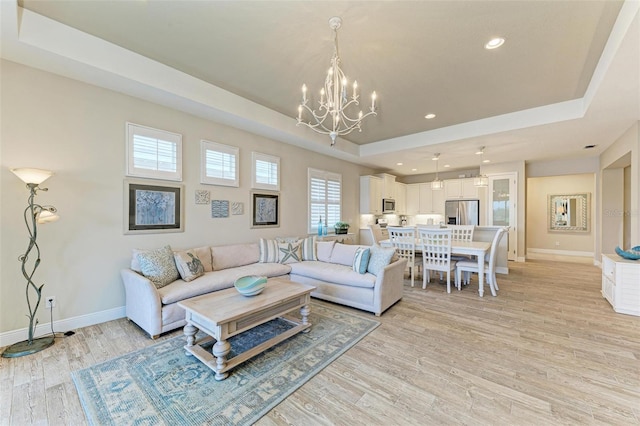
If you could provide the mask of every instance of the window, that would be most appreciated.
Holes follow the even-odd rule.
[[[208,141],[202,139],[201,144],[201,183],[207,184],[239,187],[239,182],[238,172],[239,150],[237,147],[230,146]]]
[[[309,201],[309,214],[308,233],[317,233],[319,220],[330,229],[341,219],[341,175],[334,173],[308,168],[308,175]]]
[[[127,176],[180,181],[182,180],[182,135],[139,125],[127,122]]]
[[[279,179],[280,163],[280,158],[256,152],[252,152],[252,188],[279,191],[280,189]]]

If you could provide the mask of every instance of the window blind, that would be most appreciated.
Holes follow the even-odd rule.
[[[309,224],[308,228],[311,233],[317,232],[319,220],[330,229],[334,227],[335,223],[341,220],[341,175],[333,173],[313,169],[309,169]]]

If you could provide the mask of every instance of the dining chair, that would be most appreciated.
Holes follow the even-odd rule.
[[[458,283],[460,283],[462,273],[481,273],[486,274],[486,280],[489,284],[492,295],[496,297],[496,290],[499,290],[496,277],[496,272],[497,249],[502,238],[506,232],[506,228],[499,228],[492,241],[489,253],[485,255],[482,272],[478,270],[478,265],[477,261],[458,261],[456,269],[456,279]]]
[[[452,230],[452,241],[466,241],[470,242],[473,241],[473,234],[475,229],[475,225],[447,225],[447,229],[448,228]],[[475,257],[467,255],[453,255],[451,260],[460,261],[474,261]],[[465,273],[462,283],[467,284],[469,281],[470,273]]]
[[[369,228],[371,232],[372,238],[374,244],[379,244],[379,242],[385,239],[384,235],[383,235],[381,227],[377,224],[373,224],[375,225],[369,225]]]
[[[407,259],[407,265],[410,269],[411,281],[411,286],[414,287],[415,269],[420,266],[421,262],[420,255],[416,256],[416,229],[413,227],[387,227],[389,234],[389,238],[391,243],[399,257]]]
[[[458,290],[460,287],[455,274],[456,262],[451,259],[451,237],[452,233],[451,229],[444,228],[440,229],[418,227],[418,234],[422,247],[423,273],[423,290],[430,281],[430,271],[446,272],[447,282],[447,292],[451,293],[450,279],[451,273],[454,272],[454,281]]]

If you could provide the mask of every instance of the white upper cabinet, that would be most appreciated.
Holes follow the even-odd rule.
[[[446,199],[477,199],[479,196],[479,188],[474,185],[474,178],[467,178],[463,179],[444,180],[444,191]]]
[[[406,201],[407,185],[399,182],[395,182],[395,186],[394,197],[396,201],[396,214],[403,215],[408,214],[406,207]]]
[[[406,187],[406,215],[416,215],[420,213],[420,189],[419,191],[420,184],[407,184]]]
[[[360,176],[360,214],[382,214],[382,179],[375,176]]]
[[[395,199],[397,198],[395,193],[396,187],[396,176],[390,175],[391,174],[382,173],[374,175],[382,179],[382,198],[386,198]]]

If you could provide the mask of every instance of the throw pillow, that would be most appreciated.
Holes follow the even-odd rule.
[[[357,250],[360,246],[353,245],[349,245],[340,243],[336,243],[333,248],[331,255],[331,263],[352,267],[355,255]]]
[[[331,255],[333,248],[335,244],[335,241],[321,241],[317,242],[316,252],[317,260],[325,262],[331,262]]]
[[[259,262],[264,263],[275,263],[279,261],[279,251],[278,242],[275,240],[269,240],[261,238],[259,246],[260,246],[260,257]]]
[[[355,256],[353,262],[353,270],[361,274],[366,274],[370,256],[370,248],[359,247],[356,251]]]
[[[370,250],[370,257],[368,266],[367,271],[377,276],[377,275],[383,271],[385,267],[389,264],[395,252],[395,248],[384,248],[378,245],[373,245]]]
[[[179,274],[175,264],[174,256],[170,246],[168,245],[160,249],[146,251],[138,253],[137,256],[141,271],[144,276],[154,283],[157,288],[163,287],[178,279]]]
[[[308,237],[302,240],[302,260],[307,261],[314,261],[318,260],[317,258],[316,243],[316,237],[315,236],[311,237]]]
[[[279,257],[278,261],[282,264],[295,263],[300,261],[302,257],[301,247],[302,243],[301,241],[298,241],[294,243],[289,242],[287,243],[282,243],[278,244],[279,253]]]
[[[187,282],[191,281],[203,275],[204,275],[205,269],[203,263],[196,254],[194,250],[188,250],[175,253],[174,256],[177,269],[182,279]]]

